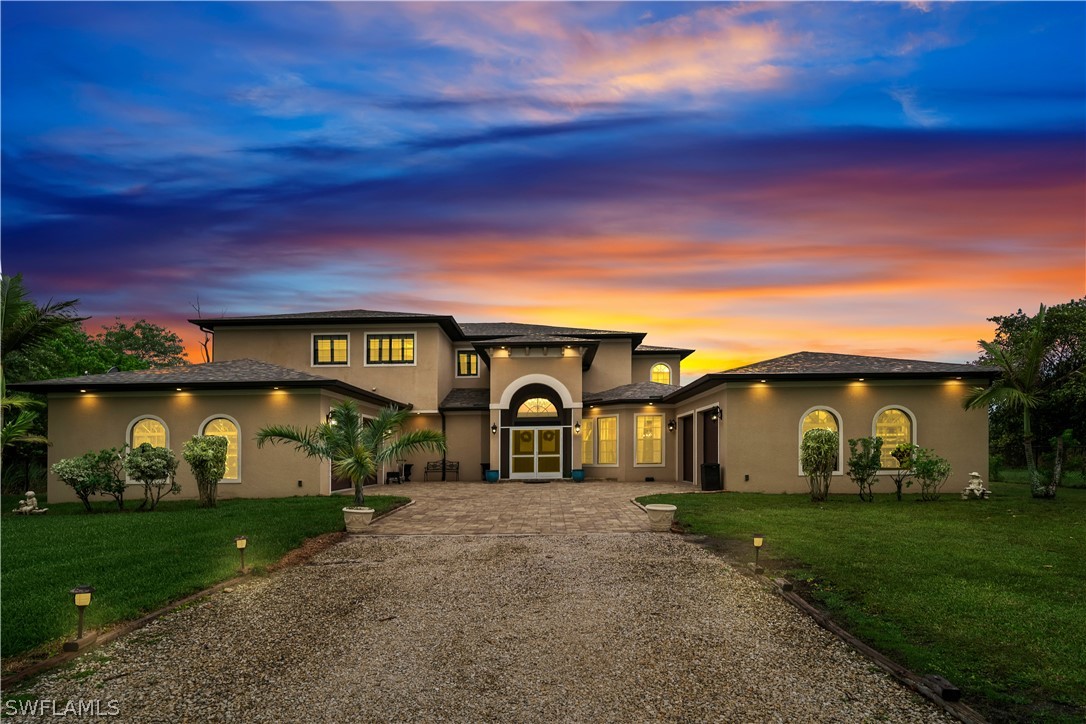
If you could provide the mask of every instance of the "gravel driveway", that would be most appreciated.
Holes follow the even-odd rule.
[[[702,548],[671,534],[638,533],[503,537],[425,536],[356,537],[328,550],[304,564],[215,595],[81,658],[75,665],[38,679],[24,694],[47,699],[116,700],[120,721],[284,721],[631,722],[654,721],[947,721],[937,708],[907,691],[799,613]]]

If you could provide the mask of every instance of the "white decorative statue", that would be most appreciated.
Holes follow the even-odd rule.
[[[972,472],[967,486],[961,494],[962,500],[967,499],[971,496],[980,499],[989,499],[991,493],[984,485],[982,478],[978,472]]]
[[[43,514],[49,509],[45,508],[39,508],[34,491],[30,490],[25,493],[25,498],[19,502],[19,507],[13,510],[14,513],[25,515]]]

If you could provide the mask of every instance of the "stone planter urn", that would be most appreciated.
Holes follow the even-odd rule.
[[[366,507],[344,507],[342,510],[346,527],[347,533],[360,533],[364,532],[371,522],[376,511],[372,508]]]
[[[675,511],[677,510],[676,506],[668,504],[647,504],[645,509],[649,517],[650,525],[651,530],[655,532],[667,532],[670,530]]]

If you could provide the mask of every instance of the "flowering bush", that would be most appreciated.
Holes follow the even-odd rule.
[[[52,471],[66,484],[73,488],[77,496],[83,503],[88,512],[93,512],[90,501],[90,496],[98,494],[112,495],[120,510],[124,508],[125,481],[123,474],[123,451],[113,448],[93,452],[88,452],[74,458],[63,459],[52,465]]]
[[[179,493],[181,489],[174,476],[179,463],[171,449],[163,447],[155,447],[146,442],[131,450],[125,458],[124,469],[132,479],[144,486],[144,500],[139,509],[143,510],[149,506],[150,510],[154,510],[163,495]]]
[[[225,437],[220,436],[196,435],[184,443],[182,454],[192,471],[198,487],[200,502],[200,507],[216,507],[217,483],[225,476],[228,442]]]
[[[805,432],[801,445],[801,465],[809,483],[811,500],[815,502],[824,501],[828,495],[830,480],[837,463],[839,447],[839,437],[836,431],[821,429],[813,429]]]

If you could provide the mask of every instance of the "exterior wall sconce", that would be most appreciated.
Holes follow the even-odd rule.
[[[755,551],[754,573],[759,574],[763,572],[763,568],[759,564],[759,554],[761,547],[763,547],[765,538],[764,534],[758,533],[753,534],[753,543]]]
[[[581,432],[581,424],[580,422],[576,422],[574,426],[574,432],[579,435]]]
[[[667,428],[669,432],[674,432],[676,428],[676,419],[669,419],[667,423]]]
[[[333,413],[330,409],[326,416],[326,421],[328,425],[334,426],[338,423],[336,421],[333,417]]]
[[[89,634],[84,637],[84,610],[90,604],[92,596],[96,589],[92,586],[82,585],[70,590],[70,594],[78,611],[78,626],[76,639],[63,644],[63,651],[78,651],[92,644],[97,638],[97,634]]]
[[[241,573],[244,574],[245,570],[244,557],[247,544],[247,536],[242,535],[235,537],[235,544],[240,553]]]
[[[710,419],[714,421],[718,420],[721,415],[721,410],[719,406],[715,406],[711,411]]]
[[[498,431],[498,427],[496,424],[492,424],[490,428],[491,433],[492,435],[496,435]]]

